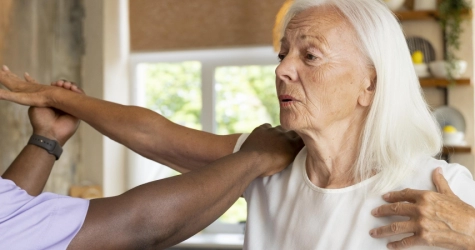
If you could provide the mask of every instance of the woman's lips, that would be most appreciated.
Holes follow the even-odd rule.
[[[279,101],[280,105],[284,107],[289,106],[292,104],[295,99],[292,96],[288,95],[279,95]]]

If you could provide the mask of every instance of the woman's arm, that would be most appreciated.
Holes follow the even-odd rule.
[[[167,165],[181,172],[185,172],[199,168],[213,161],[231,153],[239,135],[220,136],[184,127],[173,123],[162,116],[150,110],[133,106],[126,106],[86,96],[61,88],[26,82],[15,75],[4,66],[0,73],[0,82],[11,91],[0,90],[0,99],[12,101],[24,105],[42,107],[53,107],[72,115],[86,122],[101,133],[142,155],[157,162]]]
[[[441,168],[434,170],[432,177],[435,185],[436,185],[438,192],[407,189],[401,191],[389,193],[382,197],[391,204],[383,205],[373,210],[372,214],[377,217],[394,216],[406,216],[411,217],[409,221],[392,223],[393,224],[371,230],[370,235],[376,238],[380,238],[407,233],[413,233],[414,235],[396,242],[392,242],[387,245],[391,249],[400,249],[407,248],[418,245],[436,246],[451,249],[475,249],[475,208],[464,202],[453,193],[446,180],[441,173]]]

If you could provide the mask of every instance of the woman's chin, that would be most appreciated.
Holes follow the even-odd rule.
[[[296,129],[295,122],[292,121],[287,119],[281,119],[281,127],[286,130],[294,130]]]

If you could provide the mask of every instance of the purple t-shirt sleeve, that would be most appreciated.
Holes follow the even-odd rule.
[[[12,181],[0,178],[0,249],[20,249],[24,250],[33,249],[66,249],[71,241],[79,231],[85,219],[89,204],[88,200],[81,199],[49,193],[43,193],[38,196],[31,196],[25,191],[17,186]]]

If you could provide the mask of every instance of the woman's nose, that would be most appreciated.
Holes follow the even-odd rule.
[[[297,81],[298,77],[297,71],[296,68],[297,64],[293,58],[286,56],[281,62],[278,66],[275,71],[277,78],[285,82],[293,82]]]

